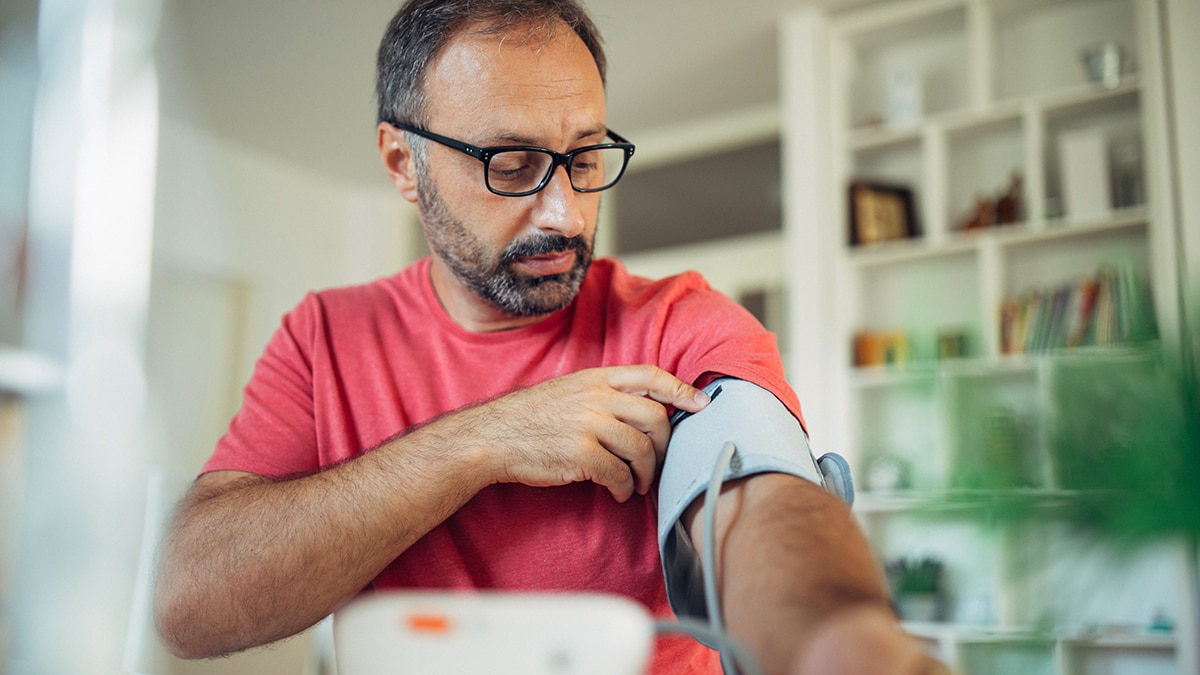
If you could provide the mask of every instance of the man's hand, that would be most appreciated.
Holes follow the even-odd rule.
[[[647,494],[662,465],[670,433],[667,405],[695,413],[708,403],[706,394],[654,366],[641,365],[589,369],[550,380],[445,418],[441,423],[450,427],[441,433],[479,435],[493,482],[517,482],[533,486],[554,486],[589,480],[607,488],[619,502],[627,500],[634,493]]]
[[[912,637],[904,633],[891,614],[876,607],[865,606],[844,610],[828,618],[811,636],[789,675],[950,675],[948,668],[928,655]]]

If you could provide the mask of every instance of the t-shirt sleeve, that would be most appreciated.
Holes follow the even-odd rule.
[[[287,314],[265,348],[243,393],[242,406],[201,471],[236,470],[277,478],[315,471],[319,466],[314,414],[312,354],[312,336],[319,326],[319,304],[315,294],[309,294],[297,307]]]
[[[664,324],[661,345],[664,367],[681,380],[703,387],[720,376],[727,376],[755,383],[774,394],[806,430],[798,398],[786,379],[775,335],[765,329],[751,313],[708,285],[698,273],[690,272],[680,276],[680,283],[688,290],[679,294],[672,303]]]

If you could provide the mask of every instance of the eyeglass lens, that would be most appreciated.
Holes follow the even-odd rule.
[[[489,161],[486,174],[489,188],[504,193],[521,193],[536,189],[548,175],[553,164],[552,155],[534,150],[511,150],[494,153]],[[627,154],[620,148],[602,148],[574,154],[567,169],[572,185],[576,190],[595,190],[607,187],[617,180],[623,169]]]

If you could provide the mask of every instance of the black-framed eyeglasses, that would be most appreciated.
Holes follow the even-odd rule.
[[[624,173],[635,146],[613,131],[606,129],[606,135],[617,142],[586,146],[564,153],[536,146],[501,146],[479,147],[425,130],[410,124],[388,120],[391,125],[459,151],[483,162],[485,183],[489,191],[500,196],[520,197],[538,192],[548,184],[556,167],[562,165],[566,168],[572,188],[577,192],[590,193],[605,190],[616,184]]]

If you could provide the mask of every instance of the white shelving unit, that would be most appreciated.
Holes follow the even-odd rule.
[[[949,599],[941,621],[908,626],[960,673],[1172,673],[1197,671],[1194,581],[1183,546],[1162,546],[1115,562],[1115,553],[1054,520],[1055,506],[1081,496],[1071,458],[1058,456],[1053,440],[1064,419],[1075,413],[1065,391],[1078,367],[1138,373],[1179,347],[1179,270],[1174,248],[1175,209],[1166,143],[1160,4],[1155,0],[907,0],[878,3],[832,15],[805,9],[786,17],[781,33],[784,118],[785,220],[789,252],[819,250],[824,268],[788,280],[793,289],[817,282],[811,298],[788,308],[813,326],[832,326],[820,340],[792,341],[793,354],[834,354],[832,365],[809,356],[806,373],[828,381],[816,412],[825,446],[850,458],[861,492],[856,512],[882,558],[935,556],[944,562]],[[1130,270],[1148,296],[1157,334],[1116,345],[1011,353],[1001,338],[1004,300],[1093,277],[1103,264]],[[848,188],[852,181],[909,188],[915,199],[916,235],[882,243],[850,245]],[[1063,141],[1082,132],[1101,137],[1121,183],[1102,186],[1113,195],[1106,208],[1083,211],[1071,199]],[[1020,176],[1022,201],[1014,222],[967,231],[962,226],[978,200],[1002,193],[1013,174]],[[855,368],[853,342],[859,331],[900,332],[907,337],[907,357],[886,365]],[[1116,43],[1128,58],[1115,83],[1090,82],[1079,53],[1103,43]],[[1041,511],[1032,526],[985,527],[988,503],[1016,500]],[[939,334],[963,335],[966,351],[960,358],[938,359]],[[1150,630],[1155,618],[1178,621],[1179,630]],[[975,500],[971,508],[951,506],[964,494]],[[918,82],[906,90],[895,81]]]
[[[946,661],[962,664],[961,668],[966,672],[983,671],[1030,674],[1063,672],[1082,673],[1123,671],[1128,669],[1141,675],[1178,672],[1173,658],[1174,640],[1171,636],[1151,633],[1129,633],[1118,635],[1099,636],[1086,633],[1066,634],[1052,634],[1015,630],[990,630],[931,623],[910,623],[909,630]]]
[[[39,394],[54,390],[61,386],[65,377],[65,372],[61,363],[47,356],[24,349],[0,344],[0,394],[19,395]]]

